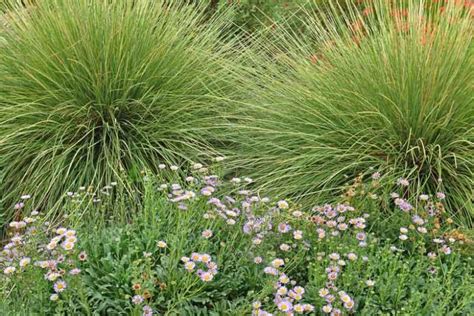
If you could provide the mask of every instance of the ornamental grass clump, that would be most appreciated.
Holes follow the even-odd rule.
[[[230,59],[232,42],[225,37],[226,13],[209,16],[204,7],[186,5],[179,1],[162,1],[140,0],[135,1],[48,0],[40,1],[26,12],[19,7],[9,13],[8,27],[4,29],[0,63],[0,192],[5,204],[10,204],[15,196],[34,190],[37,204],[49,205],[65,192],[82,185],[102,185],[112,180],[119,181],[142,167],[157,170],[160,162],[175,162],[212,152],[212,144],[220,141],[210,132],[228,107],[221,96],[229,97],[235,90],[235,85],[230,89]]]
[[[472,225],[472,203],[474,160],[474,129],[472,39],[472,7],[458,1],[377,1],[366,2],[364,9],[354,6],[346,14],[334,5],[331,12],[309,11],[304,18],[308,32],[305,36],[289,32],[275,32],[262,58],[255,58],[259,85],[249,82],[252,98],[242,115],[247,117],[239,127],[237,137],[242,137],[241,160],[237,166],[255,170],[254,177],[264,182],[267,189],[313,201],[317,195],[341,186],[350,177],[370,168],[381,171],[394,169],[389,173],[414,179],[416,192],[434,193],[441,190],[448,193],[448,210],[457,214],[457,220]]]

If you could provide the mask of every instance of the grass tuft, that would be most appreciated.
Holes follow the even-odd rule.
[[[450,197],[449,210],[456,214],[459,221],[471,225],[474,213],[472,205],[474,160],[472,155],[474,148],[473,105],[472,20],[469,9],[458,3],[451,2],[443,6],[426,1],[406,1],[394,3],[379,0],[366,3],[365,9],[354,6],[344,10],[334,4],[329,11],[311,10],[302,18],[307,32],[305,36],[287,31],[274,31],[265,47],[265,53],[255,57],[255,76],[259,78],[258,83],[249,80],[249,104],[239,115],[244,117],[236,135],[241,145],[239,166],[255,171],[254,176],[265,183],[263,187],[286,196],[297,196],[311,203],[324,192],[332,192],[358,173],[370,170],[407,177],[416,183],[417,193],[447,192]]]
[[[26,11],[19,6],[8,14],[8,26],[2,32],[4,38],[0,60],[0,194],[8,207],[19,194],[34,193],[37,203],[47,207],[63,193],[79,186],[92,184],[101,185],[120,180],[143,167],[155,170],[160,162],[175,163],[214,152],[212,143],[219,141],[211,131],[225,112],[227,105],[222,96],[229,97],[233,92],[229,74],[232,41],[224,37],[227,25],[225,12],[209,18],[204,6],[188,6],[179,1],[139,1],[48,0],[40,1]]]

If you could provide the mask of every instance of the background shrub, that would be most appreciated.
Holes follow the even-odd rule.
[[[221,96],[229,97],[235,90],[231,85],[229,75],[232,63],[228,57],[231,43],[221,39],[226,29],[225,14],[208,18],[202,6],[186,6],[180,1],[80,1],[46,0],[29,7],[27,15],[20,7],[9,13],[9,27],[4,31],[5,42],[0,59],[0,74],[2,83],[0,91],[0,193],[8,206],[20,192],[30,192],[34,189],[37,201],[44,202],[50,197],[53,202],[69,188],[87,184],[108,183],[122,179],[124,174],[139,171],[142,166],[156,170],[159,163],[164,161],[173,162],[211,152],[211,143],[217,141],[210,131],[224,114],[228,106]]]
[[[404,175],[416,183],[415,190],[419,192],[447,191],[449,197],[449,210],[458,215],[458,220],[471,225],[473,216],[472,191],[474,138],[472,96],[472,21],[468,8],[451,1],[443,7],[430,1],[406,1],[402,2],[372,1],[362,11],[353,5],[346,14],[332,6],[330,13],[318,9],[307,12],[305,17],[307,33],[302,36],[294,32],[276,33],[268,43],[265,58],[255,57],[255,76],[260,78],[257,85],[254,79],[249,83],[249,105],[240,114],[249,118],[236,129],[235,137],[239,139],[241,160],[236,166],[256,170],[255,177],[263,180],[266,189],[312,201],[320,194],[338,187],[351,177],[371,168],[383,172],[391,170],[394,177]]]
[[[230,18],[233,24],[232,29],[235,34],[241,34],[250,36],[260,32],[265,29],[278,30],[282,27],[288,27],[299,32],[305,32],[304,17],[305,9],[312,10],[317,5],[320,10],[328,10],[331,5],[346,9],[349,3],[358,3],[357,1],[337,0],[294,0],[290,1],[286,0],[213,0],[209,1],[203,0],[190,0],[191,3],[207,3],[211,13],[221,9],[232,8]]]

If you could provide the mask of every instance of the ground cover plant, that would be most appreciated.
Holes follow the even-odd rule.
[[[261,179],[268,189],[310,200],[345,183],[347,174],[351,177],[371,167],[382,170],[393,169],[401,174],[409,173],[417,180],[416,193],[433,192],[439,189],[450,193],[448,204],[457,221],[472,226],[473,142],[474,137],[472,95],[472,5],[459,1],[367,1],[364,9],[354,5],[345,13],[333,5],[331,13],[315,10],[308,11],[303,21],[308,31],[304,34],[284,30],[270,34],[272,40],[265,42],[266,50],[259,41],[256,48],[259,52],[255,66],[260,82],[249,81],[250,98],[247,105],[240,107],[248,119],[235,128],[238,145],[242,146],[237,167],[247,164],[255,177]]]
[[[60,313],[123,315],[181,314],[188,315],[238,315],[347,314],[358,313],[369,315],[399,311],[407,315],[461,315],[470,313],[474,296],[471,258],[466,253],[473,244],[467,236],[455,231],[443,207],[445,196],[441,191],[435,196],[420,196],[416,202],[398,197],[406,189],[402,183],[390,196],[378,195],[388,177],[375,174],[369,179],[357,178],[346,187],[338,203],[320,205],[306,211],[290,201],[266,197],[252,191],[253,179],[241,177],[225,181],[198,165],[192,173],[183,179],[176,170],[172,180],[166,170],[158,175],[146,174],[142,208],[125,220],[113,220],[113,227],[104,221],[117,212],[125,212],[126,203],[120,202],[103,214],[98,202],[93,221],[73,217],[87,199],[99,199],[82,191],[74,192],[64,206],[67,216],[57,223],[44,222],[43,214],[30,210],[29,197],[23,197],[22,209],[26,215],[9,224],[9,241],[2,252],[0,263],[2,270],[2,308],[8,314],[56,314]],[[376,206],[378,199],[388,200],[393,210],[390,227],[382,235],[377,225],[384,225]],[[116,188],[112,186],[106,191],[111,195]],[[110,195],[103,194],[102,206]]]
[[[123,1],[115,2],[82,0],[76,1],[46,0],[26,8],[17,7],[8,13],[8,24],[3,33],[4,42],[0,59],[0,71],[2,78],[0,89],[0,189],[5,205],[11,204],[15,194],[35,189],[36,199],[47,204],[58,199],[68,188],[87,183],[104,183],[121,180],[123,174],[133,173],[135,168],[146,166],[157,169],[160,161],[174,162],[212,151],[211,144],[218,135],[210,132],[229,105],[221,96],[230,97],[234,90],[229,81],[231,62],[229,48],[232,42],[225,40],[226,19],[224,13],[208,17],[204,6],[189,6],[180,1]]]

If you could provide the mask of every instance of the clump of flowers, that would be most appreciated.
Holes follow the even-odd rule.
[[[328,264],[325,269],[326,275],[326,281],[323,288],[322,286],[318,292],[319,296],[324,300],[324,304],[321,309],[322,313],[341,315],[343,309],[349,312],[353,311],[355,304],[354,299],[346,292],[340,289],[337,284],[337,281],[341,276],[346,265],[351,264],[358,260],[364,260],[365,257],[360,258],[353,252],[346,253],[345,255],[335,252],[333,252],[327,255]],[[323,260],[324,254],[320,253],[321,257],[317,260]],[[370,283],[372,287],[374,283]],[[344,260],[346,257],[348,261]]]
[[[78,242],[78,238],[75,230],[64,227],[52,228],[48,222],[36,225],[40,221],[38,217],[39,213],[33,210],[29,216],[25,216],[22,220],[13,221],[9,223],[9,229],[10,241],[6,243],[0,255],[0,266],[7,281],[17,282],[22,278],[23,274],[27,274],[30,270],[39,269],[43,271],[44,279],[51,283],[52,293],[50,297],[50,301],[58,301],[61,294],[69,288],[69,281],[74,279],[81,273],[81,269],[78,267],[79,261],[85,261],[86,256],[84,252],[80,254],[77,246]],[[21,209],[25,206],[24,202],[27,198],[26,195],[22,197]],[[81,260],[81,254],[84,259]]]
[[[276,277],[275,281],[273,285],[274,291],[274,297],[273,301],[276,309],[280,312],[291,315],[294,313],[300,314],[309,313],[314,311],[314,306],[303,302],[303,297],[305,293],[305,289],[297,284],[295,280],[290,279],[290,277],[281,270],[285,265],[285,260],[280,258],[276,258],[271,261],[269,265],[263,269],[263,273]],[[252,304],[253,311],[252,315],[272,315],[261,308],[262,306],[261,302],[257,301]]]
[[[218,273],[218,268],[216,263],[212,261],[212,257],[208,254],[204,253],[198,253],[194,252],[196,253],[192,253],[190,257],[182,257],[181,260],[184,264],[184,268],[189,272],[196,272],[200,279],[205,282],[209,282],[213,280],[214,276]],[[205,269],[198,268],[200,266],[205,267]]]
[[[338,204],[334,206],[329,204],[322,206],[317,206],[312,209],[316,213],[311,217],[311,221],[316,225],[316,232],[319,240],[339,238],[345,235],[351,235],[358,243],[360,247],[365,247],[367,244],[367,235],[365,231],[366,226],[366,220],[370,215],[366,213],[361,214],[353,207],[345,203],[341,204]]]
[[[336,315],[355,312],[358,304],[350,290],[341,288],[345,278],[340,278],[349,268],[363,266],[368,260],[367,251],[377,244],[377,239],[366,231],[370,215],[361,203],[375,203],[381,199],[376,191],[387,178],[378,171],[372,174],[370,182],[365,182],[362,175],[358,176],[352,185],[348,186],[340,203],[317,205],[309,211],[305,211],[283,199],[272,200],[254,193],[247,186],[254,180],[238,177],[230,180],[233,195],[219,195],[220,187],[227,184],[215,175],[208,175],[209,169],[197,164],[193,176],[188,176],[184,184],[162,184],[159,189],[164,191],[170,202],[177,205],[178,209],[185,210],[196,200],[206,201],[207,207],[202,213],[206,224],[195,232],[199,238],[214,241],[215,225],[224,223],[223,229],[240,230],[249,241],[248,253],[249,261],[268,278],[274,278],[273,287],[273,304],[267,305],[268,296],[263,302],[257,300],[252,306],[253,315],[271,315],[271,311],[288,315],[310,313],[317,308],[320,312]],[[414,234],[429,236],[431,231],[430,224],[429,213],[436,219],[442,212],[441,199],[445,197],[443,193],[437,194],[435,198],[425,193],[414,199],[409,196],[410,180],[401,177],[397,182],[400,193],[392,193],[391,197],[394,207],[410,221],[399,228],[399,242],[408,242]],[[323,283],[316,286],[309,282],[305,285],[307,289],[321,298],[321,305],[315,306],[304,302],[305,287],[297,285],[305,282],[297,273],[294,280],[287,275],[295,265],[295,261],[318,265],[322,262],[328,263],[313,271],[320,273],[316,278]],[[205,282],[211,281],[217,272],[217,266],[208,254],[195,252],[188,257],[182,257],[183,266],[189,273],[195,273]],[[452,249],[446,244],[447,236],[441,236],[435,241],[439,246],[439,251],[448,255]],[[377,282],[375,276],[366,275],[359,283],[365,288],[373,288]],[[328,252],[319,252],[311,258],[312,250],[321,247]],[[436,258],[438,251],[431,251],[429,258]]]
[[[449,255],[452,251],[452,246],[458,243],[463,245],[464,241],[462,238],[454,238],[447,233],[443,233],[441,224],[444,222],[449,225],[453,222],[449,218],[444,220],[445,210],[443,201],[446,197],[445,193],[439,191],[433,196],[426,194],[421,194],[413,198],[416,202],[413,207],[406,199],[400,198],[400,194],[394,191],[391,196],[395,205],[399,207],[402,211],[402,221],[405,225],[400,227],[398,240],[403,244],[405,248],[410,244],[415,247],[421,247],[425,252],[429,259],[433,259],[440,255]]]

